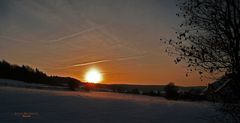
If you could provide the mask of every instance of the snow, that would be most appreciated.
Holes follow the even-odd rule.
[[[26,88],[6,87],[0,86],[0,123],[22,122],[27,123],[66,123],[64,122],[73,123],[113,123],[111,122],[118,123],[174,123],[203,123],[208,122],[208,117],[214,116],[215,112],[213,106],[206,102],[193,102],[173,101],[169,101],[163,98],[137,95],[123,94],[107,92],[80,92],[48,90],[43,90]]]
[[[4,86],[18,87],[25,88],[31,88],[46,89],[51,89],[60,90],[58,89],[63,90],[68,88],[66,87],[62,87],[58,86],[60,87],[54,86],[50,86],[43,84],[32,83],[28,83],[21,81],[16,80],[4,79],[0,79],[0,87],[1,85]]]

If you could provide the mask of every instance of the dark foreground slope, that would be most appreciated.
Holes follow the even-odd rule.
[[[0,87],[0,123],[15,123],[19,122],[30,123],[54,123],[52,122],[61,123],[134,123],[197,123],[208,123],[216,114],[213,106],[206,102],[196,103],[198,102],[169,101],[163,98],[136,95],[105,92],[89,92],[57,91],[40,90],[5,87],[6,88]]]

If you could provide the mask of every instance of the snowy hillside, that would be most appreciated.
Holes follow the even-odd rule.
[[[31,88],[46,89],[67,89],[66,87],[62,87],[50,86],[42,84],[30,83],[28,83],[21,81],[6,79],[0,79],[0,86],[9,86],[16,87]]]
[[[3,123],[19,122],[30,123],[54,123],[52,122],[61,123],[151,123],[205,123],[209,122],[209,118],[213,118],[216,114],[213,106],[206,102],[194,102],[172,101],[167,100],[163,98],[135,95],[130,95],[106,92],[83,92],[61,91],[55,91],[34,89],[30,89],[10,87],[2,87],[0,89],[0,122]]]

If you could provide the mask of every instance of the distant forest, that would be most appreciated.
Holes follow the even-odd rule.
[[[24,65],[21,66],[17,65],[11,64],[4,60],[0,61],[0,78],[10,79],[15,80],[23,81],[27,83],[32,83],[45,84],[53,86],[69,86],[71,90],[72,89],[73,89],[81,84],[82,82],[76,79],[69,77],[50,76],[43,72],[42,72],[36,68],[37,69],[34,69],[28,66]]]

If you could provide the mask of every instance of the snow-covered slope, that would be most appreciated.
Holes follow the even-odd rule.
[[[30,123],[205,123],[209,122],[209,119],[213,118],[216,113],[212,105],[206,102],[194,102],[172,101],[167,100],[163,98],[145,96],[133,95],[105,92],[82,92],[60,91],[55,91],[24,88],[5,87],[1,86],[0,89],[0,123],[15,123],[19,122]]]
[[[6,79],[1,79],[0,77],[0,86],[9,86],[18,87],[31,88],[46,89],[66,89],[66,87],[62,87],[50,86],[42,84],[30,83],[28,83],[21,81]]]

